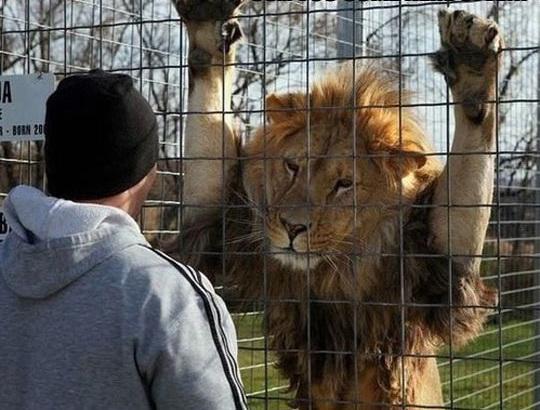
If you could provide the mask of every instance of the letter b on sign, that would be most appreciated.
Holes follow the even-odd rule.
[[[4,240],[5,236],[11,231],[11,229],[7,223],[3,210],[0,209],[0,241]]]

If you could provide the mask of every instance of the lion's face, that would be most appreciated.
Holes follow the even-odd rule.
[[[305,108],[306,98],[303,94],[273,95],[267,99],[269,122],[245,147],[246,157],[243,168],[243,183],[250,201],[265,211],[256,215],[263,222],[261,230],[274,257],[289,267],[300,269],[314,268],[323,260],[331,261],[335,255],[360,251],[371,235],[376,234],[385,220],[396,214],[400,201],[405,203],[413,198],[418,184],[418,170],[426,164],[422,133],[412,119],[401,119],[401,136],[399,130],[399,115],[395,108],[376,108],[359,110],[353,115],[350,110],[344,109],[345,103],[336,99],[336,81],[326,81],[326,88],[321,86],[310,94],[312,111],[307,116]],[[339,89],[344,95],[346,89]]]
[[[306,130],[302,130],[277,141],[268,143],[266,149],[267,157],[273,158],[258,164],[253,163],[245,169],[251,171],[254,178],[263,179],[264,191],[248,190],[252,200],[265,203],[265,233],[273,256],[285,264],[298,268],[305,269],[308,265],[313,268],[325,257],[352,248],[354,227],[363,225],[361,219],[369,214],[367,205],[381,200],[384,192],[375,188],[385,184],[374,163],[365,157],[366,152],[361,143],[357,144],[358,148],[356,161],[352,159],[352,138],[346,138],[349,131],[344,126],[337,129],[323,127],[310,132],[310,152],[306,148],[308,141]]]

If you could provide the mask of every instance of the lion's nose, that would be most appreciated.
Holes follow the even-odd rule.
[[[288,234],[289,238],[291,242],[299,235],[304,232],[308,231],[308,226],[304,224],[294,224],[289,222],[285,219],[281,217],[280,219]]]

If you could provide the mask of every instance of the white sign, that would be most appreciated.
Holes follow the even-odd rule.
[[[2,208],[0,208],[0,242],[2,242],[11,229],[8,225]]]
[[[54,90],[55,82],[54,74],[50,73],[36,73],[38,74],[0,76],[0,141],[40,140],[44,139],[44,125],[46,105],[47,99]]]

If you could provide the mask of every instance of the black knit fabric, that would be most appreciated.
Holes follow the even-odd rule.
[[[138,183],[155,166],[158,156],[157,122],[151,107],[141,94],[135,89],[131,77],[121,74],[109,74],[97,69],[86,74],[69,76],[60,82],[56,91],[48,98],[47,105],[45,127],[45,158],[49,193],[56,197],[75,200],[88,200],[108,197],[122,192]]]

